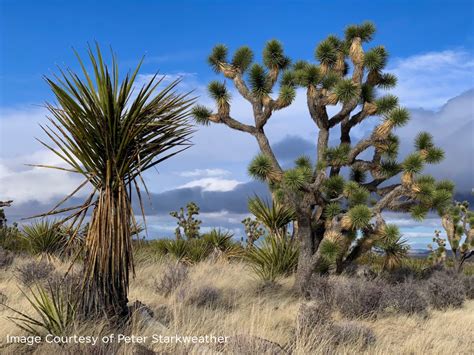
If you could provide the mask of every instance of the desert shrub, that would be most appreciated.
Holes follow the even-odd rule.
[[[0,247],[0,269],[4,268],[8,268],[13,262],[14,258],[14,255],[10,252]]]
[[[311,280],[308,289],[308,295],[311,300],[316,300],[325,304],[329,306],[333,304],[332,303],[334,298],[335,288],[334,284],[335,282],[332,278],[325,276],[314,275]]]
[[[207,233],[202,236],[202,240],[210,247],[221,251],[225,251],[233,247],[235,243],[232,240],[233,234],[229,232],[224,232],[219,229],[214,229],[210,231],[212,232]]]
[[[465,294],[467,299],[474,299],[474,276],[472,275],[464,275],[462,278],[462,282],[465,290]]]
[[[375,333],[373,332],[371,328],[353,321],[346,321],[333,324],[329,327],[329,331],[331,338],[332,342],[336,345],[343,345],[360,344],[364,346],[367,346],[375,343],[376,339]]]
[[[180,263],[176,263],[167,266],[159,280],[155,282],[155,288],[156,292],[165,296],[169,295],[188,278],[188,268]]]
[[[19,279],[24,285],[28,286],[34,283],[43,281],[50,277],[54,271],[54,267],[47,261],[42,260],[40,261],[31,261],[17,268]]]
[[[418,283],[407,281],[408,282],[399,283],[395,285],[387,285],[383,291],[381,302],[381,308],[386,312],[391,312],[407,314],[427,314],[428,303],[420,290]]]
[[[332,323],[331,312],[330,308],[323,303],[317,302],[310,302],[301,304],[298,311],[296,323],[296,331],[298,336],[308,338],[312,337],[314,332],[320,332],[322,327]]]
[[[67,236],[56,222],[51,220],[43,219],[44,220],[37,221],[29,225],[23,226],[23,235],[29,246],[30,250],[33,254],[59,254],[64,251],[68,240]]]
[[[457,308],[462,306],[466,297],[465,289],[461,279],[455,272],[445,272],[439,271],[434,273],[429,279],[425,281],[425,293],[430,306],[436,309],[445,309],[450,307]]]
[[[336,282],[334,301],[334,305],[340,312],[344,316],[348,318],[365,318],[374,317],[380,309],[383,292],[385,284],[379,280],[369,281],[361,279],[352,279],[348,278],[341,282]]]
[[[183,299],[185,304],[190,305],[197,307],[210,308],[214,309],[223,308],[230,308],[230,305],[224,297],[222,291],[215,287],[208,285],[201,286],[189,289],[183,290],[182,294],[178,296]]]
[[[259,278],[266,281],[274,281],[279,278],[291,274],[295,269],[297,265],[298,255],[298,249],[294,242],[287,238],[271,237],[267,237],[263,242],[261,246],[255,246],[248,249],[245,257],[252,269]]]
[[[30,295],[22,291],[35,313],[35,315],[30,315],[9,307],[17,316],[9,317],[19,328],[30,334],[35,335],[42,336],[46,334],[60,335],[68,335],[76,321],[78,305],[78,297],[70,290],[64,290],[59,288],[55,288],[50,285],[48,287],[44,287],[37,284],[35,289],[29,288]]]

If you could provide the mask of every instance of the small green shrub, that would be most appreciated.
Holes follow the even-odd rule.
[[[249,248],[246,252],[245,258],[256,275],[264,281],[274,281],[279,278],[291,274],[296,269],[298,258],[298,248],[294,242],[287,238],[283,238],[267,236],[264,240],[261,246],[256,246]]]

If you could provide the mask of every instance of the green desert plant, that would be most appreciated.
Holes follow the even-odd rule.
[[[89,209],[93,209],[85,241],[84,274],[84,285],[81,305],[88,314],[105,312],[114,315],[128,315],[127,301],[130,272],[133,268],[132,241],[132,228],[136,223],[132,207],[132,190],[136,195],[143,214],[142,189],[147,190],[143,177],[145,171],[172,157],[190,146],[189,137],[192,129],[188,121],[188,111],[194,101],[187,96],[176,92],[180,80],[176,80],[157,91],[158,86],[164,81],[156,75],[139,88],[136,81],[141,63],[121,80],[117,60],[113,53],[110,67],[106,63],[97,44],[96,51],[88,49],[92,75],[88,72],[82,59],[77,55],[82,71],[82,77],[70,70],[63,71],[52,79],[45,78],[57,101],[57,105],[46,104],[51,115],[49,119],[50,125],[42,128],[53,143],[41,143],[67,164],[68,168],[49,166],[44,167],[64,170],[82,175],[84,180],[75,190],[56,205],[48,214],[69,212],[69,216],[62,221],[72,221],[71,226],[80,226]],[[93,190],[82,205],[64,208],[59,207],[87,185]]]
[[[37,285],[33,288],[29,288],[30,296],[22,290],[23,294],[37,315],[29,315],[24,312],[5,306],[14,312],[17,316],[9,317],[18,327],[30,334],[38,336],[42,336],[49,334],[58,336],[65,335],[69,335],[77,319],[78,311],[78,302],[79,298],[74,296],[72,289],[66,290],[49,286],[45,287]]]
[[[257,240],[265,234],[265,231],[260,222],[250,217],[244,218],[241,222],[244,226],[245,233],[246,237],[245,242],[246,247],[252,247]],[[243,237],[241,241],[243,242]]]
[[[443,159],[443,152],[436,146],[428,133],[422,133],[416,138],[413,153],[398,162],[399,141],[394,131],[409,121],[409,110],[399,106],[398,99],[392,95],[383,95],[381,91],[393,88],[397,81],[395,75],[385,72],[389,55],[383,46],[365,48],[375,34],[375,26],[369,22],[348,26],[343,36],[330,35],[315,47],[315,63],[297,61],[292,65],[279,41],[273,40],[266,43],[262,54],[263,65],[254,62],[253,52],[247,46],[237,50],[233,60],[227,59],[228,49],[223,45],[215,46],[208,59],[212,69],[226,78],[227,82],[211,82],[208,87],[209,94],[215,101],[215,110],[199,105],[192,110],[196,122],[203,125],[222,124],[255,138],[260,150],[249,166],[248,172],[253,178],[268,183],[274,202],[294,211],[295,234],[300,250],[295,286],[304,294],[312,274],[332,270],[339,274],[355,263],[358,258],[369,251],[382,235],[381,231],[385,224],[382,212],[386,210],[411,213],[413,217],[421,219],[431,210],[441,210],[451,199],[452,191],[448,185],[438,183],[432,178],[420,175],[427,164],[434,164]],[[266,133],[268,124],[275,112],[287,108],[294,101],[298,87],[305,91],[309,114],[317,129],[315,156],[297,158],[292,166],[282,166]],[[235,86],[236,90],[252,107],[253,122],[247,123],[232,115],[230,93],[226,86],[229,82]],[[370,133],[360,140],[353,139],[353,129],[376,117],[381,121],[375,125],[369,124]],[[339,135],[337,145],[329,146],[330,139],[335,134]],[[328,268],[328,261],[335,264],[337,268]],[[275,224],[270,223],[267,227],[276,228]],[[254,207],[258,209],[261,205],[257,202]],[[385,184],[390,179],[393,183]]]
[[[184,235],[188,240],[200,237],[199,236],[199,232],[200,226],[202,222],[194,217],[199,214],[199,207],[193,202],[189,202],[186,207],[186,213],[183,207],[178,211],[174,211],[170,212],[170,215],[178,220],[177,223],[178,225],[175,231],[175,235],[176,239],[182,239]]]
[[[256,217],[256,219],[266,227],[271,235],[281,237],[286,237],[288,224],[294,219],[294,213],[293,209],[273,200],[271,204],[267,201],[256,196],[253,198],[249,199],[248,204],[249,211]]]
[[[268,236],[263,241],[262,246],[255,246],[246,250],[245,258],[256,275],[264,281],[274,281],[281,277],[286,276],[295,271],[298,258],[298,249],[296,243],[288,238],[283,238]]]
[[[235,244],[232,240],[233,234],[229,232],[225,232],[220,229],[213,229],[208,233],[207,233],[202,236],[202,240],[211,248],[215,250],[224,251],[231,249]]]
[[[376,244],[376,250],[380,252],[383,256],[383,261],[382,270],[392,270],[402,265],[403,259],[407,257],[409,247],[406,239],[403,239],[397,226],[395,225],[387,225],[384,230],[383,236]]]
[[[68,242],[67,236],[57,223],[56,221],[47,219],[41,219],[23,227],[23,236],[26,240],[30,250],[34,254],[59,255],[64,251]]]

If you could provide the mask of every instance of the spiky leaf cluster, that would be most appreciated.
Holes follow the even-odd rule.
[[[396,127],[401,127],[407,124],[409,120],[410,116],[409,112],[407,109],[400,107],[396,107],[388,112],[384,117],[385,119],[389,121]]]
[[[210,124],[210,122],[209,118],[212,114],[212,111],[208,108],[202,105],[198,105],[194,106],[191,112],[192,116],[194,119],[196,123],[206,126]]]
[[[272,40],[266,43],[263,53],[263,61],[265,66],[270,69],[276,68],[279,69],[284,69],[288,67],[291,62],[289,57],[285,56],[281,42],[276,40]]]
[[[222,63],[226,63],[227,61],[228,50],[226,46],[222,44],[219,44],[214,47],[212,51],[210,56],[208,58],[208,62],[215,72],[219,72],[221,69],[220,67]]]
[[[377,113],[380,114],[385,114],[394,109],[398,106],[398,99],[396,96],[392,95],[389,94],[381,97],[376,100],[375,103],[377,107]]]
[[[353,228],[358,230],[366,228],[369,224],[372,217],[372,213],[369,207],[363,204],[358,204],[360,205],[356,205],[349,209],[348,214],[352,230]]]
[[[348,42],[352,41],[354,38],[359,37],[363,42],[367,42],[371,40],[374,34],[376,29],[374,24],[371,22],[367,21],[360,25],[352,25],[347,27],[345,31],[345,37]]]
[[[381,71],[386,66],[388,58],[388,53],[382,45],[377,47],[373,48],[365,53],[364,58],[364,65],[367,70],[374,71]]]
[[[234,67],[240,70],[242,73],[246,71],[250,66],[253,61],[253,54],[252,50],[248,47],[246,46],[242,46],[244,47],[241,47],[235,52],[231,62],[233,66]]]
[[[344,188],[345,182],[343,177],[339,175],[335,175],[331,177],[324,181],[323,186],[323,190],[326,195],[330,198],[335,198],[342,194]]]
[[[263,154],[259,154],[252,160],[248,168],[249,175],[255,179],[262,181],[266,181],[270,176],[273,170],[272,164],[271,160],[267,156]]]
[[[220,103],[224,103],[229,101],[230,99],[230,94],[227,89],[225,85],[225,83],[217,81],[213,81],[209,83],[208,88],[209,95],[217,102]]]
[[[347,103],[352,100],[356,98],[359,94],[359,87],[350,79],[343,79],[338,81],[334,88],[334,93],[336,94],[338,101],[339,101],[343,103]]]
[[[251,67],[249,73],[249,81],[250,87],[254,95],[261,97],[267,95],[271,92],[271,84],[269,80],[268,76],[264,68],[260,65],[255,63]]]
[[[326,150],[325,157],[328,163],[333,166],[341,166],[347,163],[348,162],[349,154],[351,148],[349,144],[344,144],[338,145],[340,146],[327,148]]]

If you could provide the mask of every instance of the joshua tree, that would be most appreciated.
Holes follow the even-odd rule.
[[[244,226],[246,238],[246,247],[252,247],[257,240],[265,234],[265,230],[261,227],[261,223],[258,221],[249,217],[248,217],[241,221],[241,223],[245,225]],[[243,237],[241,240],[243,241]]]
[[[227,59],[228,49],[223,45],[216,46],[209,57],[209,62],[213,69],[232,81],[238,93],[249,102],[253,110],[254,124],[246,124],[230,115],[230,94],[224,83],[214,81],[209,84],[209,95],[216,100],[217,111],[198,105],[193,110],[193,117],[200,124],[220,123],[255,137],[261,152],[255,157],[248,168],[253,177],[267,182],[275,198],[292,207],[296,213],[297,235],[300,251],[295,285],[301,290],[315,271],[325,272],[335,263],[337,272],[341,271],[374,245],[384,234],[385,225],[382,210],[408,211],[420,219],[432,208],[438,208],[450,199],[452,185],[443,183],[436,183],[433,178],[419,175],[426,163],[435,163],[443,159],[443,152],[433,144],[431,135],[421,132],[415,143],[415,151],[400,162],[396,162],[399,140],[394,133],[395,128],[405,125],[409,119],[409,112],[398,105],[398,99],[392,95],[380,95],[379,90],[392,88],[396,83],[395,75],[383,72],[389,55],[383,46],[377,46],[365,52],[362,44],[370,41],[375,31],[371,22],[347,27],[344,40],[331,35],[317,46],[315,56],[320,64],[298,61],[291,65],[280,43],[274,40],[268,42],[263,51],[263,65],[253,63],[253,52],[247,47],[238,48],[231,61]],[[294,99],[297,87],[304,88],[310,117],[318,129],[315,165],[310,158],[303,156],[297,159],[293,168],[283,169],[274,153],[264,131],[273,113],[290,105]],[[369,135],[357,142],[352,141],[351,132],[353,128],[367,121],[373,120],[379,116],[380,122]],[[339,134],[339,144],[330,145],[330,133]],[[401,182],[389,184],[388,180],[401,173]],[[335,106],[338,112],[330,117],[328,106]],[[275,89],[279,92],[277,97],[270,96]]]
[[[199,232],[202,221],[193,217],[199,215],[199,207],[193,202],[189,202],[186,207],[187,211],[185,214],[184,208],[180,208],[179,212],[175,211],[170,212],[170,215],[178,220],[177,222],[178,226],[175,230],[175,236],[177,240],[182,239],[183,235],[189,240],[194,239],[199,237]],[[181,229],[183,232],[182,234]]]
[[[439,235],[441,235],[441,231],[437,230],[435,230],[435,237],[433,237],[433,242],[436,243],[437,247],[435,249],[432,244],[428,244],[428,249],[430,250],[430,254],[428,258],[430,262],[434,265],[441,265],[445,263],[446,261],[446,240]]]
[[[135,82],[141,63],[120,82],[118,65],[114,55],[110,69],[104,62],[98,45],[96,53],[89,49],[89,53],[93,74],[89,75],[82,60],[77,56],[83,72],[83,79],[69,69],[53,79],[45,78],[57,100],[57,105],[47,104],[51,126],[42,128],[54,144],[41,143],[67,163],[68,168],[45,166],[81,174],[85,179],[82,184],[45,215],[70,211],[70,215],[62,221],[70,220],[76,234],[88,210],[93,209],[85,240],[84,277],[82,304],[85,313],[106,312],[113,315],[124,315],[128,313],[127,300],[129,273],[133,268],[132,241],[132,226],[137,226],[132,208],[132,191],[137,196],[143,213],[141,186],[147,191],[142,175],[147,170],[190,146],[188,139],[191,130],[188,120],[189,109],[193,102],[187,96],[175,93],[179,81],[175,81],[157,92],[157,87],[162,80],[155,76],[147,83],[133,93]],[[59,209],[63,203],[87,185],[91,185],[92,191],[83,204],[75,207]]]
[[[470,211],[468,201],[461,202],[456,202],[451,206],[443,211],[441,221],[442,221],[442,225],[446,232],[447,239],[451,248],[454,259],[459,270],[462,269],[463,264],[466,259],[472,256],[474,247],[474,212]],[[437,236],[439,240],[439,232]]]

